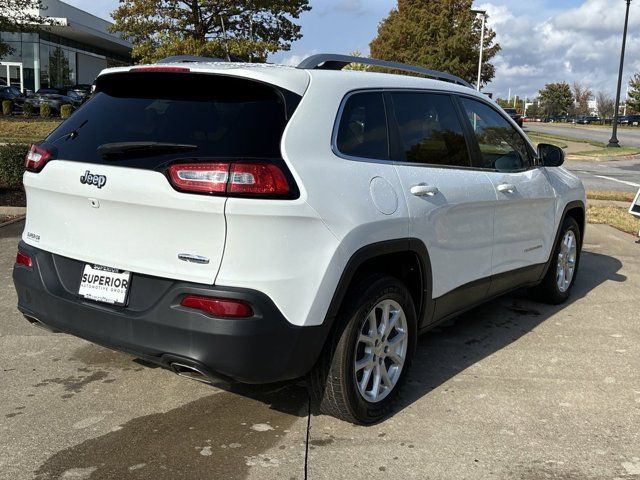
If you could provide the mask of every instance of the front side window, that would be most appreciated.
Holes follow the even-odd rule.
[[[449,95],[427,93],[397,92],[392,94],[395,115],[400,134],[401,146],[404,157],[397,160],[416,163],[460,167],[470,167],[470,161],[461,123],[454,106],[452,99]]]
[[[387,125],[384,102],[382,92],[364,92],[351,95],[345,103],[337,134],[336,145],[340,153],[354,157],[377,159],[389,159],[389,145]]]
[[[492,108],[481,102],[466,98],[461,98],[462,105],[469,119],[471,126],[479,145],[481,156],[481,163],[478,167],[501,171],[516,171],[528,168],[530,155],[525,140],[505,118]]]

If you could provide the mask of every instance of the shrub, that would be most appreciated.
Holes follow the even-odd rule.
[[[5,188],[20,188],[22,185],[22,178],[24,171],[25,156],[31,146],[24,144],[7,144],[0,147],[0,187]]]
[[[51,106],[47,103],[42,102],[44,103],[40,103],[40,116],[43,118],[47,118],[51,117],[52,113],[52,111]]]
[[[25,102],[23,106],[23,115],[26,117],[31,117],[33,114],[34,106],[30,103]]]
[[[2,111],[3,115],[8,116],[12,115],[13,107],[13,102],[10,100],[4,100],[2,103]]]
[[[65,119],[70,117],[74,110],[72,105],[70,104],[63,104],[61,107],[60,112],[61,118]]]

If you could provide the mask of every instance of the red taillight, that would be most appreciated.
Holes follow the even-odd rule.
[[[234,163],[231,167],[228,192],[233,193],[263,195],[272,196],[287,195],[290,191],[286,177],[280,168],[274,164],[262,163]]]
[[[229,175],[229,169],[230,165],[227,163],[203,163],[201,164],[182,164],[172,165],[169,169],[169,174],[172,182],[179,190],[203,193],[225,193]]]
[[[224,299],[201,296],[189,295],[182,299],[181,306],[196,309],[214,317],[235,318],[246,318],[253,316],[253,311],[250,305],[242,301],[229,299]]]
[[[28,267],[32,267],[33,262],[31,257],[23,252],[19,251],[17,253],[16,260],[16,264],[18,265],[22,265]]]
[[[39,172],[44,166],[48,160],[52,158],[52,152],[45,147],[33,144],[30,148],[25,158],[25,170],[32,172]]]
[[[178,190],[187,192],[236,195],[243,196],[280,197],[287,196],[292,192],[289,183],[282,169],[274,163],[263,163],[235,162],[233,163],[200,163],[176,164],[169,167],[169,176],[172,183]]]
[[[155,72],[176,73],[186,73],[190,72],[190,68],[186,67],[166,66],[143,66],[141,67],[134,67],[129,70],[131,72]]]

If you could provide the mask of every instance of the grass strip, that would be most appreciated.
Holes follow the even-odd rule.
[[[635,199],[635,194],[627,192],[613,191],[600,191],[588,190],[586,193],[587,199],[596,200],[620,201],[631,202]]]
[[[629,233],[636,236],[640,230],[640,220],[629,213],[627,209],[620,207],[596,205],[589,205],[587,209],[587,214],[588,222],[594,224],[606,224],[624,232]]]

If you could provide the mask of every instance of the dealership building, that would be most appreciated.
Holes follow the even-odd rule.
[[[14,49],[12,53],[0,59],[0,84],[7,84],[15,85],[24,90],[36,91],[40,88],[81,84],[92,84],[98,73],[104,68],[130,64],[132,45],[117,34],[108,31],[111,23],[58,0],[42,0],[43,8],[37,12],[39,16],[47,19],[47,26],[41,26],[37,32],[23,33],[0,32],[0,38]]]

